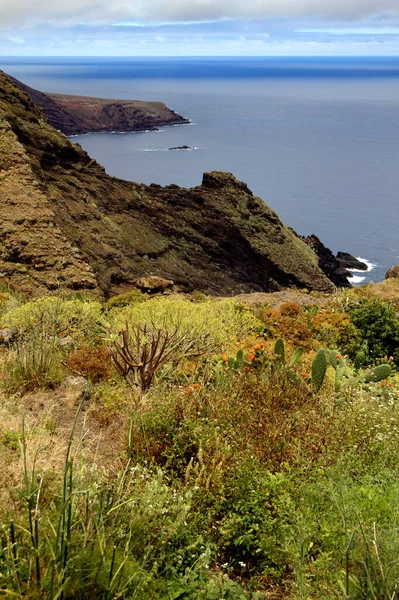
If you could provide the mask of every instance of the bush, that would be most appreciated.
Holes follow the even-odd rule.
[[[283,474],[273,474],[261,469],[253,460],[242,465],[225,479],[222,489],[222,495],[214,494],[213,499],[214,504],[211,509],[212,521],[216,525],[211,529],[219,549],[219,560],[226,565],[227,571],[242,577],[262,575],[274,583],[282,583],[283,578],[287,575],[289,568],[288,556],[286,550],[285,533],[293,516],[293,504],[287,489],[290,485],[289,479]]]
[[[30,335],[35,331],[46,337],[63,337],[70,335],[77,340],[86,341],[90,339],[96,339],[102,330],[103,324],[102,308],[100,302],[84,302],[77,300],[63,300],[57,297],[48,297],[35,300],[10,311],[4,315],[3,320],[8,326],[13,328],[21,335]]]
[[[222,348],[233,346],[251,333],[258,332],[262,329],[262,325],[249,308],[232,299],[214,300],[206,300],[200,303],[195,303],[181,296],[173,296],[165,298],[155,298],[142,303],[132,305],[114,312],[110,316],[112,327],[119,331],[126,327],[126,321],[134,328],[138,323],[151,325],[157,328],[172,330],[178,327],[181,334],[189,333],[192,339],[202,342],[204,335],[208,335],[211,343],[209,351],[217,351]]]
[[[40,388],[45,389],[54,386],[60,382],[62,375],[62,358],[60,349],[53,338],[46,338],[34,331],[31,336],[23,338],[17,341],[13,349],[6,358],[4,372],[5,370],[3,385],[8,393],[22,393]]]
[[[111,356],[107,347],[103,345],[95,347],[85,345],[71,352],[68,356],[65,362],[66,366],[74,373],[88,377],[93,382],[98,382],[109,378],[112,368]]]
[[[22,494],[25,498],[25,509],[20,511],[17,523],[11,522],[1,527],[0,554],[0,574],[8,596],[20,597],[20,589],[24,590],[24,596],[32,598],[59,598],[83,600],[89,598],[138,598],[145,600],[156,598],[179,598],[211,600],[248,598],[239,586],[225,577],[215,576],[210,568],[213,548],[197,530],[191,508],[191,493],[169,488],[160,470],[155,473],[138,466],[125,469],[115,481],[104,482],[95,470],[74,472],[72,460],[65,465],[63,486],[49,506],[42,502],[40,477],[34,472],[27,473]],[[18,555],[12,552],[17,545]]]
[[[379,300],[363,301],[360,305],[349,309],[353,323],[361,333],[363,340],[367,341],[369,354],[374,358],[393,355],[399,361],[399,321],[397,317],[395,309],[390,305]]]
[[[342,353],[352,356],[355,354],[361,343],[361,335],[352,322],[349,315],[340,311],[334,310],[331,308],[327,308],[321,310],[311,318],[311,325],[318,340],[330,348],[335,347],[339,347]]]

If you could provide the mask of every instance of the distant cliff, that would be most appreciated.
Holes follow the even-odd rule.
[[[13,78],[10,78],[18,88],[26,93],[34,103],[40,105],[44,110],[51,125],[67,135],[82,134],[90,132],[121,131],[126,132],[152,130],[164,125],[185,124],[189,121],[171,110],[163,102],[150,102],[134,100],[118,100],[104,99],[82,96],[45,93],[38,91]]]
[[[185,190],[175,185],[165,187],[128,182],[107,175],[99,164],[49,124],[43,110],[5,74],[0,72],[0,280],[29,294],[43,294],[58,289],[93,289],[107,296],[133,288],[138,277],[157,275],[174,281],[183,290],[190,291],[196,289],[215,294],[228,295],[257,291],[272,291],[291,286],[331,292],[335,287],[319,266],[318,257],[312,248],[281,222],[276,213],[231,174],[220,172],[205,173],[200,186]]]

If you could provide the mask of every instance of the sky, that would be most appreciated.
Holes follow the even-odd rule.
[[[272,56],[332,56],[399,55],[399,0],[0,0],[0,56]]]

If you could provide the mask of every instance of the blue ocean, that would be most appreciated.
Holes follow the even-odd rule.
[[[89,134],[73,138],[104,166],[110,175],[146,183],[173,184],[190,187],[200,184],[203,172],[211,170],[229,171],[248,184],[251,189],[276,211],[284,222],[303,235],[314,233],[335,252],[341,250],[368,260],[370,272],[353,274],[355,282],[383,279],[386,270],[399,260],[399,57],[327,58],[252,58],[0,58],[0,68],[35,88],[44,91],[125,99],[159,100],[192,121],[189,125],[166,127],[161,131],[123,134]],[[194,149],[170,152],[169,148],[184,145]]]

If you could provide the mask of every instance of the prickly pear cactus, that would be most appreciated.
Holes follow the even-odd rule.
[[[291,357],[289,365],[291,367],[295,366],[298,363],[302,356],[304,351],[302,347],[298,347],[294,352]]]
[[[349,371],[345,360],[342,356],[337,363],[335,377],[335,389],[337,392],[340,388],[340,386],[341,382],[344,377],[349,378]]]
[[[284,342],[282,338],[278,338],[275,344],[274,349],[274,353],[280,357],[282,363],[285,364],[285,347]]]
[[[339,352],[335,350],[331,350],[329,353],[329,358],[331,366],[335,369],[333,370],[337,370],[338,361],[337,356],[339,356],[340,353]]]
[[[362,367],[366,360],[366,355],[364,350],[362,349],[360,349],[357,353],[355,357],[354,364],[356,370],[358,370]]]
[[[365,377],[365,383],[376,382],[381,381],[385,379],[391,374],[392,370],[389,364],[383,364],[374,368],[367,373]]]
[[[326,353],[324,349],[320,349],[317,353],[312,363],[312,381],[315,391],[319,391],[324,380],[327,368],[327,360]]]
[[[243,350],[238,350],[236,356],[236,364],[238,369],[242,369],[242,368],[244,365],[244,359]]]

